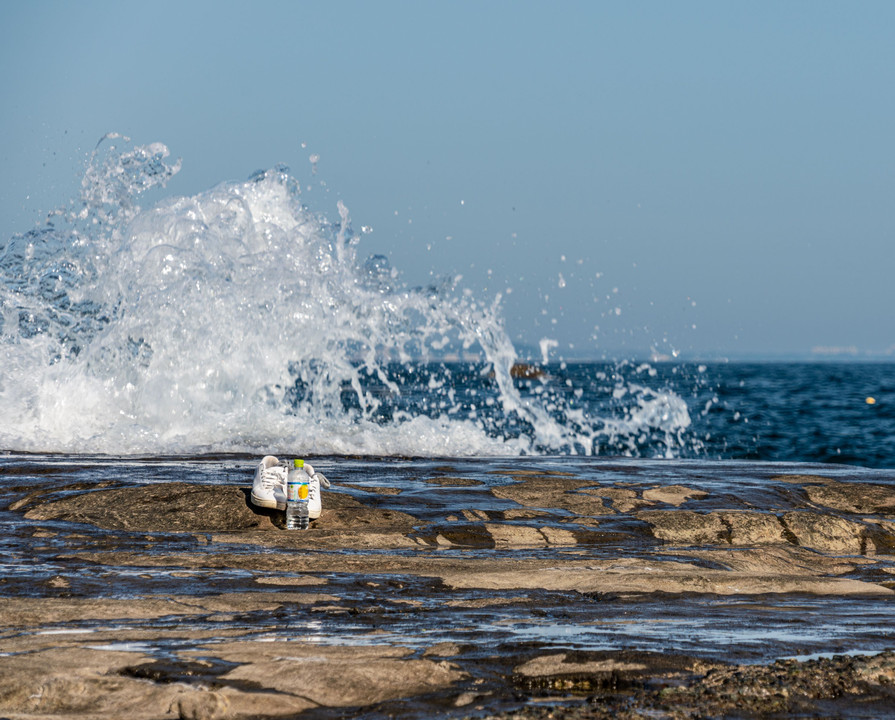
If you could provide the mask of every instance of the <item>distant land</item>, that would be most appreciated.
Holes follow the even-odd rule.
[[[895,362],[895,343],[884,350],[864,350],[854,346],[816,346],[804,351],[769,352],[765,351],[710,351],[688,350],[678,352],[674,355],[650,349],[622,349],[599,351],[587,356],[577,354],[574,350],[566,352],[556,349],[551,350],[549,357],[550,362],[568,362],[603,361],[610,362],[627,359],[632,361],[659,362],[853,362]],[[541,349],[535,345],[516,344],[517,357],[523,361],[537,362],[543,359]]]
[[[803,352],[793,351],[781,352],[739,351],[735,352],[687,350],[670,354],[658,352],[654,349],[615,349],[597,350],[589,354],[582,354],[574,348],[563,352],[562,348],[549,346],[547,364],[595,362],[615,363],[625,361],[641,363],[863,363],[895,363],[895,344],[888,349],[880,351],[866,351],[853,346],[817,346]],[[476,363],[484,361],[484,356],[477,345],[460,352],[448,347],[437,350],[429,348],[428,357],[432,361]],[[545,363],[543,348],[530,344],[518,343],[514,346],[517,362],[540,365]],[[407,356],[393,351],[386,358],[396,362]],[[411,357],[420,358],[420,354],[412,353]]]

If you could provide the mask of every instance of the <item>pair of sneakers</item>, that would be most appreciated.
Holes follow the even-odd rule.
[[[273,509],[286,510],[286,487],[288,472],[288,467],[277,458],[269,455],[264,457],[256,468],[251,496],[252,503],[259,507]],[[310,464],[305,461],[304,468],[310,479],[308,490],[308,514],[310,519],[319,518],[322,509],[321,494],[321,485],[325,488],[330,488],[330,483],[322,473],[316,472]]]

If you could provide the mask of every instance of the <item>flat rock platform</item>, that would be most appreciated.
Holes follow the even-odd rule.
[[[0,458],[4,569],[0,582],[0,718],[202,718],[483,717],[556,718],[825,717],[895,717],[895,474],[836,466],[579,458],[455,460],[312,458],[333,482],[320,517],[308,531],[286,531],[283,512],[252,507],[249,498],[254,458],[230,456],[130,459],[11,455]]]

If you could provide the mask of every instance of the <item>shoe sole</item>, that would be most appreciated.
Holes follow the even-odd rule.
[[[284,510],[286,506],[278,504],[276,500],[271,500],[257,497],[253,492],[251,495],[251,501],[255,506],[270,509],[277,509]]]

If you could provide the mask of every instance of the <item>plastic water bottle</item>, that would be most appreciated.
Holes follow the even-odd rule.
[[[307,530],[309,523],[308,505],[309,485],[310,478],[304,468],[304,461],[296,458],[288,474],[287,483],[286,528],[292,530]]]

